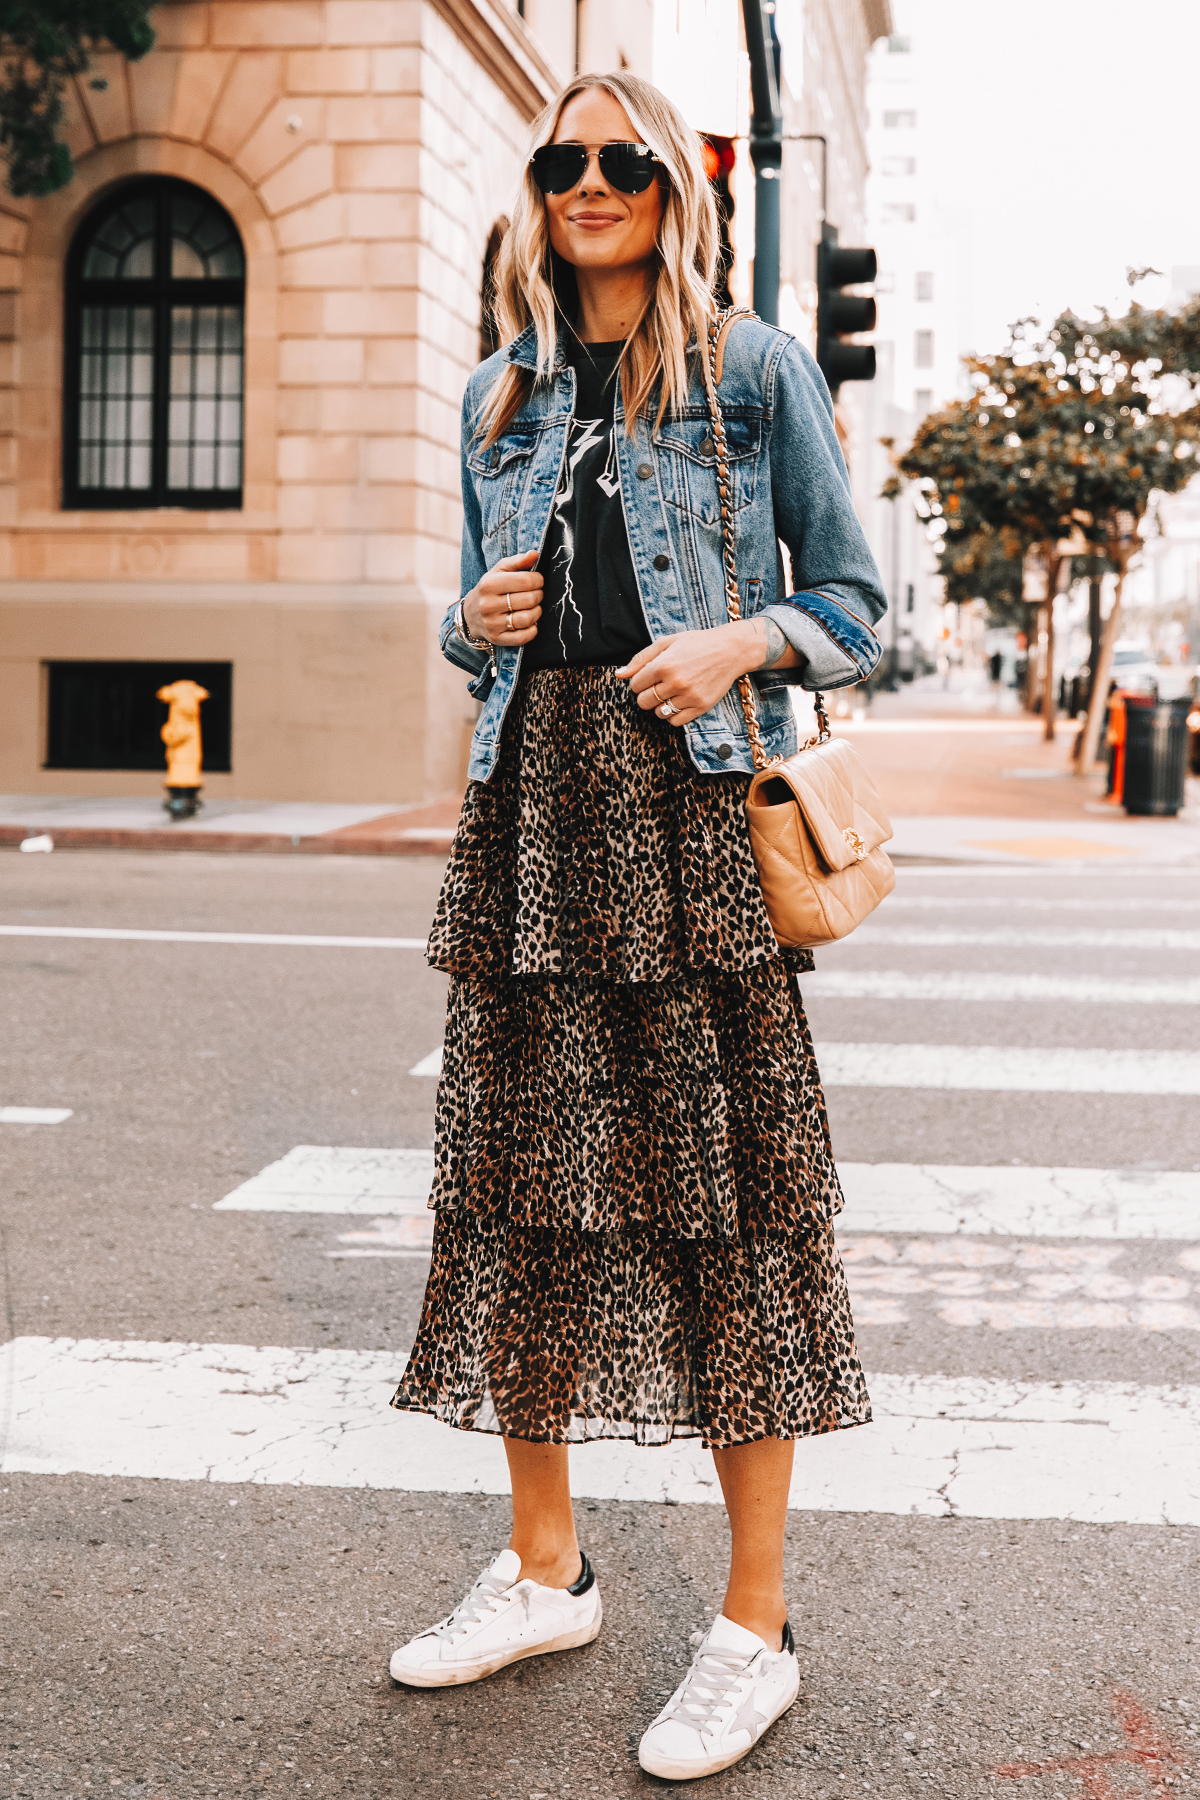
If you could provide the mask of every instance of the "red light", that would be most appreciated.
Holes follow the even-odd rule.
[[[709,181],[714,181],[723,175],[728,175],[735,165],[736,153],[733,141],[727,138],[703,136],[701,140],[702,155],[706,175]]]
[[[720,156],[713,145],[705,141],[702,145],[702,154],[706,176],[709,181],[715,180],[720,172]]]

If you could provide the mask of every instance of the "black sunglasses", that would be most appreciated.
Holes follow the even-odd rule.
[[[625,194],[637,194],[646,190],[656,178],[656,173],[662,166],[648,145],[629,142],[609,142],[598,148],[598,162],[602,176],[609,185]],[[569,191],[579,184],[588,165],[589,151],[581,142],[565,142],[545,145],[535,150],[528,163],[534,180],[543,194],[557,194]]]

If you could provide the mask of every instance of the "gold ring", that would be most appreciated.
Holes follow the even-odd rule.
[[[662,697],[659,691],[657,683],[651,683],[651,691],[656,695],[656,702],[662,702]]]
[[[509,620],[511,620],[513,616],[512,596],[509,594],[505,596]]]

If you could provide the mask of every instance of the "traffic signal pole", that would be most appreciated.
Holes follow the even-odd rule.
[[[766,0],[743,0],[744,27],[751,72],[752,106],[750,153],[756,176],[755,207],[755,251],[753,289],[753,309],[767,324],[778,325],[780,273],[780,230],[783,123],[779,96],[773,11],[766,11]]]

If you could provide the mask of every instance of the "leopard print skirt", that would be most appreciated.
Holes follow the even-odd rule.
[[[418,1336],[392,1405],[427,1412],[456,1426],[549,1443],[614,1437],[651,1445],[698,1434],[713,1447],[865,1424],[871,1417],[832,1220],[842,1205],[818,1074],[795,976],[813,965],[807,952],[780,953],[764,910],[743,815],[748,776],[697,774],[679,733],[637,705],[609,668],[588,667],[534,671],[513,697],[492,779],[469,787],[430,936],[429,961],[452,976],[436,1117],[433,1255]]]

